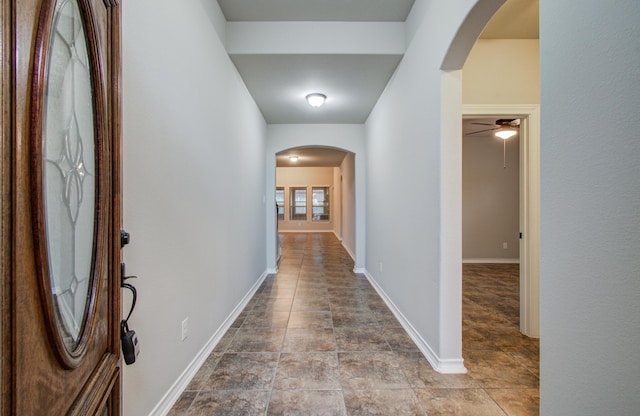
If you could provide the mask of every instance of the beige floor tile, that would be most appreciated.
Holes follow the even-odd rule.
[[[539,404],[540,398],[538,389],[490,389],[486,391],[509,416],[539,416]]]
[[[375,390],[368,389],[366,390],[345,390],[344,397],[348,416],[355,416],[384,415],[397,416],[426,416],[427,414],[421,403],[416,396],[413,390],[409,389]]]
[[[417,397],[421,400],[426,409],[428,416],[507,416],[502,410],[484,390],[480,389],[418,389],[416,392]]]
[[[342,391],[289,390],[285,391],[281,390],[273,390],[268,409],[268,415],[273,416],[346,416]]]
[[[312,353],[282,353],[280,359],[273,388],[279,390],[341,390],[341,386],[337,354],[334,352],[314,352]]]

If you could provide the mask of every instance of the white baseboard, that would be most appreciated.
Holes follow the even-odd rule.
[[[461,263],[468,264],[477,263],[484,264],[488,264],[492,263],[497,264],[519,264],[520,262],[519,258],[464,258]]]
[[[342,246],[352,259],[355,263],[355,257],[354,253],[350,250],[350,248],[346,246],[344,242],[342,242]]]
[[[208,341],[165,394],[160,401],[149,414],[149,416],[164,416],[168,414],[188,385],[222,338],[249,302],[267,276],[271,272],[265,271],[227,318]]]
[[[443,359],[439,358],[432,348],[400,311],[383,290],[368,271],[364,269],[364,274],[377,292],[395,316],[413,341],[434,369],[440,373],[447,374],[464,374],[468,372],[464,365],[463,358],[457,359]]]

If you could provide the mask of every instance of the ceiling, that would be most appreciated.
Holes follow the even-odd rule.
[[[276,167],[333,167],[340,166],[347,152],[338,149],[323,147],[303,147],[284,151],[276,155]],[[293,162],[288,158],[291,156],[297,156],[298,158],[297,162]]]
[[[359,124],[364,123],[403,56],[405,47],[404,24],[415,0],[217,0],[228,23],[226,44],[229,55],[267,122],[271,124]],[[490,39],[538,38],[538,0],[507,0],[485,28],[480,37]],[[319,108],[311,108],[303,98],[312,91],[328,95],[325,105]],[[337,156],[330,162],[336,167],[343,159]],[[303,166],[302,158],[296,166]]]
[[[401,21],[405,21],[413,5],[414,0],[302,0],[217,0],[228,22],[229,21]]]
[[[480,38],[487,39],[539,39],[539,0],[507,0],[503,6],[499,9],[481,33]]]

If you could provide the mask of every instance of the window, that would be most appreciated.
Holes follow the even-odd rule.
[[[306,220],[307,208],[306,204],[307,200],[306,192],[306,188],[290,188],[290,220]]]
[[[276,192],[275,196],[277,208],[277,219],[281,221],[284,220],[285,203],[284,198],[284,188],[282,187],[278,187],[277,189],[276,187]]]
[[[312,187],[312,221],[327,221],[330,219],[329,192],[329,187]]]

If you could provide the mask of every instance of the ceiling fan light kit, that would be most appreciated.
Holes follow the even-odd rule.
[[[482,123],[475,122],[470,124],[474,124],[494,127],[468,133],[465,135],[472,135],[486,132],[493,131],[495,136],[503,140],[503,168],[507,169],[506,160],[506,141],[514,136],[518,133],[518,129],[520,125],[520,119],[497,119],[494,124]]]
[[[505,140],[512,137],[517,134],[517,130],[520,125],[520,119],[497,119],[494,124],[474,122],[470,124],[473,124],[487,126],[492,126],[492,127],[473,132],[468,133],[465,135],[472,135],[492,131],[494,131],[495,136],[499,137]]]
[[[515,129],[509,128],[500,128],[502,129],[496,131],[494,134],[501,139],[506,140],[516,135],[517,133]]]

